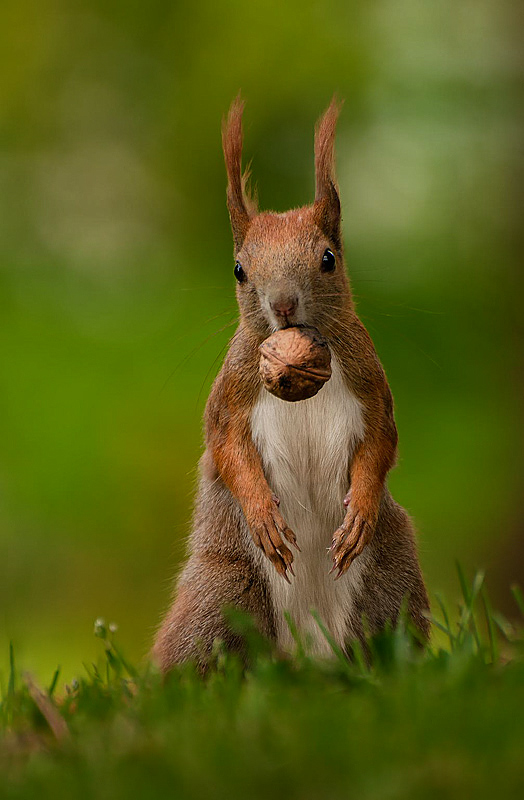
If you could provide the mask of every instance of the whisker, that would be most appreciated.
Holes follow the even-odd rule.
[[[196,402],[196,407],[198,407],[205,384],[210,373],[213,368],[223,353],[229,345],[229,342],[226,342],[215,357],[213,361],[207,371],[200,387]]]
[[[209,341],[217,335],[233,325],[238,321],[235,319],[228,323],[212,333],[203,340],[186,355],[176,366],[165,381],[159,393],[161,395],[173,377],[182,366]]]

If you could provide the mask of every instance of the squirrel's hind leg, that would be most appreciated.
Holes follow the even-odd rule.
[[[205,553],[191,556],[179,580],[174,603],[165,618],[157,635],[152,654],[162,671],[166,672],[177,663],[193,660],[202,670],[206,667],[212,653],[214,641],[218,639],[223,641],[228,650],[243,653],[244,649],[242,637],[230,629],[222,612],[225,606],[234,606],[253,615],[262,634],[274,639],[273,614],[262,578],[257,573],[256,567],[246,559],[229,560],[222,554]]]

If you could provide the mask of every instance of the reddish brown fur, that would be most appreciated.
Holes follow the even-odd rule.
[[[232,103],[227,119],[223,120],[222,131],[223,148],[227,175],[228,179],[227,198],[235,244],[240,245],[244,238],[251,218],[256,212],[256,203],[246,190],[249,174],[249,169],[242,174],[241,162],[243,142],[242,119],[244,104],[239,95]]]
[[[334,151],[336,126],[341,106],[334,97],[328,108],[317,124],[315,134],[315,171],[316,189],[315,202],[330,196],[332,186],[336,187],[336,182],[334,170]]]
[[[336,125],[340,111],[341,105],[333,98],[330,105],[317,124],[315,135],[315,167],[316,189],[314,209],[316,222],[339,249],[341,245],[340,216],[340,204],[334,168],[334,149]]]
[[[314,205],[281,214],[257,213],[247,199],[241,175],[243,102],[236,98],[223,129],[223,142],[228,181],[228,203],[237,258],[248,278],[236,287],[241,316],[239,326],[208,400],[205,418],[206,444],[189,558],[179,583],[179,594],[161,629],[155,647],[156,656],[165,670],[175,662],[208,654],[217,635],[236,646],[220,614],[221,605],[233,603],[254,613],[263,631],[274,636],[273,610],[267,584],[253,557],[251,538],[286,580],[293,571],[293,555],[283,539],[295,546],[297,539],[281,515],[251,434],[250,417],[261,388],[258,372],[258,346],[272,330],[271,309],[275,299],[298,297],[297,316],[286,323],[301,322],[300,314],[326,338],[343,371],[347,385],[363,406],[365,436],[351,458],[345,516],[332,541],[333,565],[339,578],[367,546],[371,566],[363,579],[367,590],[354,602],[358,613],[349,623],[354,636],[362,636],[361,613],[366,616],[373,631],[381,628],[389,620],[396,621],[404,596],[408,594],[410,615],[419,629],[427,636],[427,596],[418,563],[412,528],[405,511],[393,501],[385,480],[396,459],[397,439],[391,391],[369,335],[356,314],[343,261],[340,231],[340,205],[334,172],[334,134],[340,106],[334,99],[317,126],[315,142],[316,192]],[[333,274],[324,274],[319,267],[325,248],[334,250],[338,266]]]

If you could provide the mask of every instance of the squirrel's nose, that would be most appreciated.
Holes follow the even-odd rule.
[[[298,298],[296,296],[292,297],[280,298],[271,302],[271,307],[276,316],[284,318],[291,317],[296,310],[298,303]]]

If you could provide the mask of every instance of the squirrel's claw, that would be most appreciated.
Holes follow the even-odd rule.
[[[255,544],[262,549],[277,571],[288,583],[290,582],[287,570],[294,576],[293,564],[293,555],[291,551],[283,541],[283,537],[294,546],[298,548],[295,535],[286,525],[277,508],[273,507],[260,513],[260,517],[255,516],[250,519],[249,526]],[[276,498],[272,497],[273,501],[276,507]]]
[[[375,527],[358,512],[349,510],[343,523],[335,533],[330,549],[333,554],[333,565],[329,573],[330,574],[338,570],[335,580],[339,579],[348,569],[351,564],[362,552],[371,539]]]
[[[281,533],[286,539],[290,543],[300,552],[300,548],[297,542],[295,534],[285,523],[283,519],[279,516],[282,523],[282,527],[278,526]],[[275,505],[278,507],[280,506],[280,498],[276,494],[272,494],[272,499]]]
[[[297,542],[296,536],[292,530],[286,526],[282,531],[283,534],[287,541],[291,543],[295,548],[298,552],[302,552]]]

